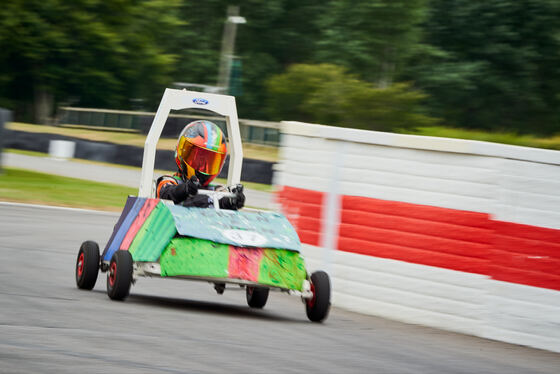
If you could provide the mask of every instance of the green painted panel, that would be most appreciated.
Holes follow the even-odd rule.
[[[302,289],[302,284],[306,277],[305,263],[299,253],[291,251],[275,249],[265,249],[260,265],[258,282],[262,284],[274,286],[301,291]]]
[[[228,278],[229,246],[224,244],[215,243],[201,239],[183,237],[179,237],[172,240],[163,252],[160,259],[161,271],[162,276],[188,275],[192,276]]]
[[[172,216],[166,206],[160,202],[155,208],[140,229],[131,244],[129,250],[133,257],[133,261],[144,261],[153,262],[157,261],[168,244],[170,239],[176,234],[175,224]]]

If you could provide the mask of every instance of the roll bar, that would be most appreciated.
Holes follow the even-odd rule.
[[[227,181],[228,186],[234,185],[240,182],[243,157],[243,152],[235,99],[233,96],[189,91],[185,89],[181,90],[166,88],[146,139],[144,149],[141,178],[138,195],[140,197],[154,197],[154,170],[156,147],[167,119],[171,110],[177,110],[195,108],[208,110],[224,116],[226,121],[230,156]]]

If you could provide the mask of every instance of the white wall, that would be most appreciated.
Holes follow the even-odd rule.
[[[487,213],[489,219],[560,230],[560,152],[464,140],[401,135],[288,122],[283,127],[281,160],[275,180],[278,185],[324,192],[320,246],[303,246],[309,269],[326,269],[332,277],[334,305],[360,312],[514,343],[528,345],[560,352],[560,291],[492,279],[492,270],[478,274],[422,264],[340,251],[337,246],[341,204],[341,196],[356,196],[464,211]],[[560,259],[560,245],[555,253],[555,234],[554,230],[546,244],[552,260]],[[492,264],[492,245],[488,242],[489,264]],[[441,234],[426,232],[423,234],[436,236]]]

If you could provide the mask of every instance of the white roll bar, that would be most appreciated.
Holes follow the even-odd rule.
[[[153,197],[155,191],[153,182],[156,147],[167,119],[171,110],[177,110],[193,108],[208,110],[224,116],[227,124],[228,147],[230,156],[228,172],[227,185],[239,184],[240,180],[243,157],[242,145],[235,100],[233,96],[214,94],[183,90],[171,89],[167,88],[165,91],[145,142],[141,177],[138,197]]]

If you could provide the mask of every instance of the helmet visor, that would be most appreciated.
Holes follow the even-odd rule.
[[[210,175],[216,175],[220,172],[227,154],[200,147],[189,142],[186,138],[182,137],[180,147],[182,160],[188,165],[197,171]]]

